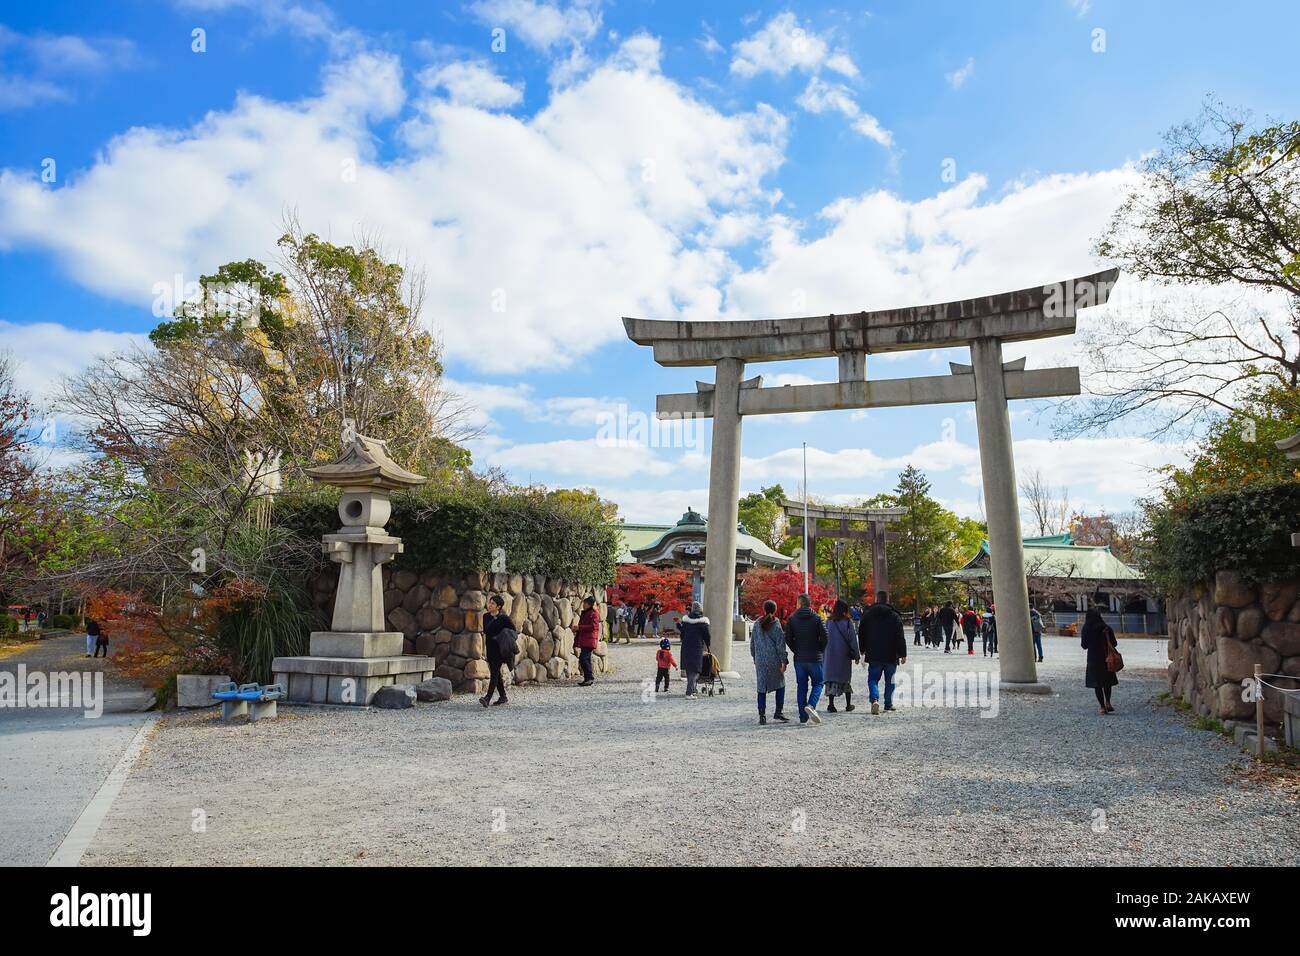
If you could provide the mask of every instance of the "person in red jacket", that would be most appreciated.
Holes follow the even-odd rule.
[[[665,637],[659,641],[659,648],[656,653],[656,659],[657,671],[655,683],[655,692],[659,692],[660,682],[662,681],[664,693],[669,691],[669,668],[679,669],[672,652],[670,640]]]
[[[599,642],[600,622],[595,607],[595,597],[589,596],[583,599],[583,607],[578,619],[573,626],[576,635],[575,645],[579,650],[579,663],[584,678],[577,686],[589,686],[595,683],[591,657]]]

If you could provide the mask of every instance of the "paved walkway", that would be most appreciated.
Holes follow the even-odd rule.
[[[86,658],[84,635],[65,634],[3,652],[0,669],[17,675],[20,664],[28,671],[105,672],[105,703],[103,716],[88,719],[81,708],[0,707],[0,865],[44,865],[105,779],[145,718],[138,708],[152,695],[118,679],[105,666],[105,658]]]
[[[751,667],[743,645],[736,661],[743,676],[723,696],[686,701],[676,680],[671,696],[642,695],[653,672],[652,646],[612,648],[616,671],[589,689],[566,684],[514,689],[509,706],[483,711],[471,697],[401,712],[282,709],[280,719],[251,726],[222,726],[212,711],[168,716],[141,758],[85,858],[88,863],[117,864],[435,863],[822,864],[1293,864],[1300,852],[1300,807],[1229,772],[1243,756],[1215,734],[1197,730],[1154,697],[1164,688],[1162,642],[1124,642],[1127,669],[1115,697],[1118,713],[1102,718],[1082,680],[1083,657],[1074,639],[1049,639],[1043,674],[1061,693],[1049,698],[1002,696],[997,718],[982,719],[976,709],[912,708],[874,718],[862,706],[853,714],[828,715],[823,726],[756,725]],[[921,650],[907,668],[992,671],[985,658]]]

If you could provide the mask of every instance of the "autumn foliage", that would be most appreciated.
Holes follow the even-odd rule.
[[[623,564],[618,567],[614,586],[609,591],[609,600],[613,603],[623,600],[634,606],[649,601],[659,601],[665,612],[686,612],[692,598],[691,572],[674,568],[660,568],[637,564]]]
[[[797,608],[797,598],[804,590],[804,575],[793,568],[779,569],[758,568],[751,571],[746,575],[741,591],[741,612],[752,619],[763,615],[763,603],[769,599],[777,603],[777,616],[784,620]],[[832,590],[813,580],[809,593],[813,608],[834,602],[836,595]]]

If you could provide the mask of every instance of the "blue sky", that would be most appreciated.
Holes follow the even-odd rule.
[[[1238,16],[1213,3],[1034,2],[884,4],[853,8],[816,4],[535,2],[345,4],[181,0],[177,2],[11,5],[0,18],[0,344],[23,361],[23,380],[40,393],[52,379],[150,330],[155,283],[193,277],[233,258],[271,257],[282,213],[293,208],[307,227],[340,240],[373,231],[429,274],[428,321],[444,335],[450,380],[476,407],[476,459],[527,481],[595,487],[633,520],[674,520],[686,506],[706,507],[707,431],[688,449],[606,441],[608,416],[636,423],[660,392],[692,389],[695,370],[662,370],[623,337],[619,315],[691,319],[855,311],[1019,288],[1092,271],[1091,243],[1164,128],[1195,116],[1207,94],[1265,116],[1295,116],[1295,85],[1281,81],[1297,40],[1288,5],[1260,2]],[[851,501],[887,488],[909,460],[927,470],[941,499],[962,513],[979,514],[978,456],[969,408],[950,406],[751,420],[746,423],[742,485],[798,484],[800,443],[809,443],[811,493]],[[1152,468],[1182,458],[1187,446],[1142,438],[1140,423],[1094,439],[1053,440],[1050,411],[1015,409],[1018,463],[1068,487],[1079,507],[1123,510],[1153,485]],[[960,353],[872,360],[870,375],[939,374]],[[833,378],[833,361],[755,367],[771,384]],[[1068,337],[1013,351],[1037,366],[1079,363]]]

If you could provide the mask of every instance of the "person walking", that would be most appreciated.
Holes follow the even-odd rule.
[[[859,645],[856,630],[850,617],[847,603],[842,600],[836,600],[827,624],[827,642],[823,665],[824,693],[828,699],[827,713],[836,713],[835,698],[841,695],[845,698],[845,713],[855,711],[852,701],[853,688],[851,682],[852,663],[860,659]]]
[[[931,642],[929,632],[933,622],[932,617],[932,611],[930,607],[926,607],[921,614],[915,626],[913,644],[917,646],[921,646],[923,642],[927,645]]]
[[[572,626],[575,633],[575,645],[579,650],[579,664],[584,679],[577,686],[589,686],[595,683],[591,657],[599,642],[600,622],[595,607],[595,600],[593,596],[583,598],[583,606],[578,619]]]
[[[489,686],[485,695],[478,700],[484,708],[508,703],[503,674],[503,665],[507,667],[513,666],[515,656],[518,652],[517,635],[510,618],[504,611],[504,601],[500,595],[493,594],[488,600],[488,610],[483,623],[487,664],[490,671]],[[497,700],[492,702],[494,689],[498,695]]]
[[[885,683],[883,702],[885,712],[893,712],[894,679],[897,667],[907,661],[907,646],[901,615],[889,604],[887,592],[878,592],[876,602],[867,609],[859,629],[859,643],[863,660],[868,664],[868,687],[872,715],[880,714],[880,700],[879,683],[882,675]]]
[[[1033,643],[1036,652],[1037,662],[1043,662],[1043,643],[1044,623],[1041,613],[1035,608],[1031,608],[1030,614]]]
[[[784,631],[776,615],[777,605],[773,600],[766,600],[763,606],[764,614],[754,624],[751,631],[750,650],[755,666],[757,686],[757,703],[760,725],[766,725],[766,700],[769,693],[776,692],[774,719],[785,724],[789,720],[783,713],[785,694],[785,675],[788,665],[788,657]]]
[[[686,683],[685,698],[696,699],[696,682],[704,666],[704,654],[711,646],[710,621],[704,614],[700,602],[692,602],[689,614],[681,619],[679,626],[681,645],[681,656],[680,671],[685,675]]]
[[[794,659],[796,679],[796,692],[800,723],[821,724],[821,719],[815,710],[823,688],[823,658],[828,638],[825,622],[812,609],[809,595],[805,593],[798,596],[798,609],[786,620],[785,639]]]
[[[651,606],[649,614],[649,622],[652,634],[652,638],[656,640],[660,638],[660,621],[662,606],[657,600]]]
[[[656,652],[656,668],[655,693],[659,692],[661,681],[665,694],[670,690],[670,669],[679,669],[671,650],[671,641],[666,637],[660,640],[659,648]]]
[[[1085,685],[1094,690],[1101,716],[1115,711],[1111,701],[1113,687],[1118,683],[1117,675],[1108,667],[1107,658],[1112,647],[1117,647],[1117,640],[1113,631],[1105,622],[1099,609],[1093,608],[1087,611],[1081,634],[1081,646],[1087,653]]]
[[[961,618],[961,628],[967,644],[967,653],[973,655],[974,639],[980,629],[981,620],[972,604],[966,609]]]
[[[616,642],[621,639],[626,645],[631,643],[631,632],[629,622],[631,611],[625,599],[621,599],[615,611],[614,620],[615,628],[612,642]]]
[[[947,600],[939,612],[939,623],[943,633],[944,641],[944,653],[950,653],[952,648],[954,634],[958,621],[958,615],[952,602]]]
[[[107,660],[108,654],[109,638],[106,630],[101,623],[96,638],[94,657],[98,657],[102,656]]]
[[[85,625],[86,635],[86,656],[89,657],[93,655],[95,650],[100,632],[100,624],[95,620],[87,617]]]
[[[998,649],[998,637],[995,610],[995,606],[991,605],[984,619],[982,629],[982,655],[990,657],[996,656]]]
[[[643,602],[637,605],[635,615],[634,628],[636,637],[643,638],[647,619],[647,605]]]

